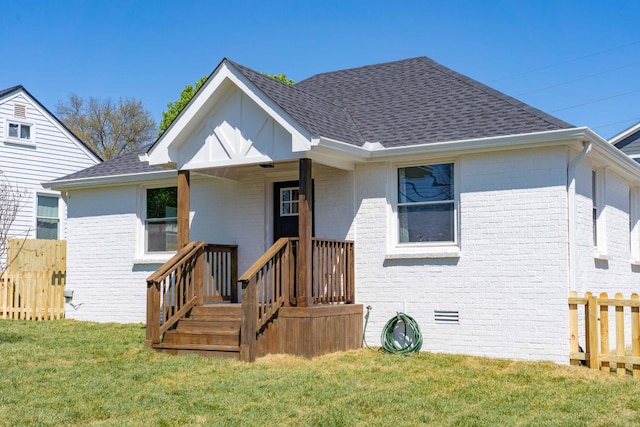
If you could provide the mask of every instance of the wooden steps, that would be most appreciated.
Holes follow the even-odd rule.
[[[197,306],[192,309],[188,316],[179,320],[175,328],[166,332],[163,338],[163,342],[152,346],[159,351],[176,355],[185,354],[196,354],[207,357],[224,357],[239,358],[240,346],[240,331],[242,315],[241,304],[208,304],[210,305]]]

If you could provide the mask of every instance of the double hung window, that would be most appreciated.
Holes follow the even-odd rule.
[[[59,237],[59,226],[60,222],[59,209],[59,197],[54,196],[38,195],[37,200],[36,236],[37,239],[46,239],[57,240]]]
[[[155,188],[146,190],[146,217],[145,221],[146,253],[177,251],[177,187],[166,187],[164,188]]]
[[[454,163],[446,163],[438,164],[404,167],[398,168],[397,214],[399,231],[399,243],[440,242],[456,242],[456,225],[454,181]]]

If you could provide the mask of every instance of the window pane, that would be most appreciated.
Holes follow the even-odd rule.
[[[400,243],[417,242],[429,242],[454,241],[454,207],[453,203],[446,203],[442,204],[409,206],[402,206],[398,207]]]
[[[299,207],[298,209],[299,204],[297,200],[292,202],[291,203],[291,213],[294,214],[298,214],[299,212]]]
[[[24,124],[20,126],[20,138],[25,139],[30,139],[30,126],[28,125],[24,125]]]
[[[58,239],[58,219],[47,219],[39,218],[37,221],[36,239],[50,239],[54,240]]]
[[[147,219],[168,218],[175,218],[177,215],[177,187],[170,187],[166,188],[147,189]]]
[[[17,138],[18,136],[18,130],[19,126],[18,124],[10,123],[9,124],[9,137],[13,137]]]
[[[147,222],[147,252],[154,252],[177,251],[177,220],[166,220],[168,221]]]
[[[288,190],[283,189],[282,191],[282,195],[281,199],[283,202],[288,201],[292,200],[291,199],[290,195],[290,191]]]
[[[290,203],[286,202],[283,202],[282,204],[281,215],[288,215],[291,213],[290,210]]]
[[[398,203],[404,203],[429,202],[451,200],[453,199],[453,164],[442,164],[440,165],[433,165],[402,168],[398,169]]]
[[[40,217],[54,218],[58,218],[58,197],[44,196],[38,196],[38,201],[37,216]]]

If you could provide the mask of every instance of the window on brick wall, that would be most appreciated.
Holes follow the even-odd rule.
[[[604,209],[605,203],[605,175],[603,170],[592,170],[591,180],[592,186],[592,231],[593,245],[598,254],[602,255],[606,254],[606,238],[605,215]]]
[[[162,188],[151,188],[146,190],[145,246],[147,253],[160,252],[171,252],[177,250],[177,187],[164,187]]]
[[[456,242],[456,204],[454,188],[454,163],[449,163],[401,167],[397,168],[397,213],[398,243],[449,242]]]
[[[640,211],[639,207],[640,199],[640,189],[636,188],[629,188],[629,237],[631,261],[635,264],[640,263]]]

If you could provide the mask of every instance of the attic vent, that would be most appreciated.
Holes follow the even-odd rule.
[[[14,116],[20,118],[26,118],[26,106],[21,104],[15,104],[14,107]]]
[[[436,323],[443,324],[459,324],[459,313],[460,312],[456,311],[434,310],[434,318]]]

